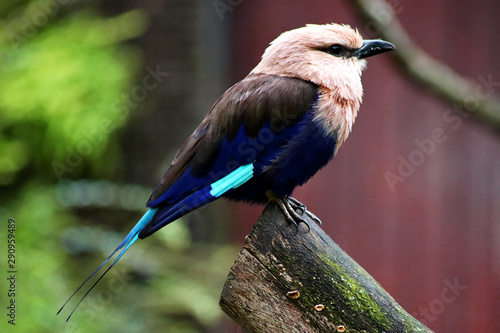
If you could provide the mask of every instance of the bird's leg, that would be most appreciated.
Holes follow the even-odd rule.
[[[297,200],[291,197],[279,197],[268,191],[266,194],[270,202],[275,202],[282,211],[286,218],[289,223],[297,226],[301,223],[304,223],[308,226],[306,222],[302,216],[305,213],[319,225],[321,226],[321,221],[313,214],[306,210],[306,206],[301,203]],[[299,210],[300,214],[296,212]]]
[[[301,216],[296,212],[295,207],[293,207],[291,203],[288,199],[288,197],[281,197],[276,195],[270,191],[266,192],[269,202],[275,202],[284,214],[286,219],[288,223],[297,226],[301,223],[305,223]]]
[[[294,198],[289,196],[287,198],[290,203],[290,204],[295,206],[295,210],[299,210],[301,215],[302,215],[307,212],[307,207],[299,201],[298,200]]]
[[[320,227],[322,226],[322,222],[316,215],[309,211],[308,211],[306,206],[296,199],[292,197],[288,197],[287,199],[294,205],[296,206],[295,209],[299,209],[301,211],[301,215],[303,215],[305,213],[308,217],[316,222]]]

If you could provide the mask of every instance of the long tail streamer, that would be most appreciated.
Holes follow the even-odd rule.
[[[150,229],[152,230],[147,230],[146,236],[154,232],[170,222],[176,219],[190,211],[205,205],[221,196],[231,190],[238,187],[250,179],[251,179],[254,173],[254,165],[251,163],[246,165],[241,166],[229,174],[201,190],[196,192],[172,206],[168,208],[165,212],[160,212],[159,220],[162,221]],[[110,265],[100,276],[89,289],[81,298],[71,312],[66,321],[68,321],[82,302],[97,284],[137,240],[143,230],[157,212],[159,207],[149,209],[119,245],[93,273],[86,279],[83,282],[67,300],[59,310],[57,314],[61,312],[66,305],[101,268],[120,250],[122,250]]]
[[[134,227],[125,238],[117,247],[96,270],[86,279],[82,283],[66,301],[62,306],[57,313],[58,315],[66,305],[87,282],[110,260],[119,250],[123,248],[123,249],[118,256],[106,270],[82,297],[75,307],[73,309],[70,314],[66,320],[67,322],[71,317],[72,315],[85,298],[90,292],[97,284],[116,263],[124,254],[137,239],[140,232],[152,218],[156,212],[158,208],[153,208],[148,210]]]

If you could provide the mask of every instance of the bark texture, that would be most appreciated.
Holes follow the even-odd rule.
[[[281,212],[274,204],[270,204],[256,223],[231,269],[221,295],[220,307],[248,333],[273,332],[399,332],[433,332],[401,308],[389,294],[360,266],[334,243],[315,222],[306,218],[307,224],[300,224],[298,228],[288,224]]]

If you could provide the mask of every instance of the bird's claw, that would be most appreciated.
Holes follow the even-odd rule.
[[[321,220],[317,216],[312,213],[308,211],[306,206],[296,199],[292,197],[279,198],[270,193],[268,196],[269,200],[275,202],[281,210],[285,216],[289,224],[293,224],[298,229],[299,225],[303,223],[307,226],[309,232],[311,228],[303,217],[304,214],[314,221],[320,226],[322,225]]]
[[[316,224],[320,227],[322,227],[322,222],[316,215],[311,212],[307,210],[305,212],[309,217],[311,219],[316,222]]]
[[[291,204],[295,205],[294,209],[300,211],[300,215],[302,215],[307,212],[307,207],[299,201],[296,199],[292,197],[289,197],[287,198],[290,203]]]
[[[296,210],[300,210],[302,212],[299,214],[303,215],[306,214],[309,218],[316,222],[320,227],[322,226],[322,222],[316,215],[309,211],[308,211],[306,206],[296,199],[292,197],[288,197],[288,200],[296,206],[295,208]]]

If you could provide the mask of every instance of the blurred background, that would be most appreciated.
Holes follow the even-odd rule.
[[[16,221],[16,326],[9,325],[4,313],[0,325],[1,332],[165,332],[174,333],[217,332],[242,332],[218,308],[219,295],[232,262],[262,208],[220,201],[189,215],[134,246],[82,304],[68,324],[64,322],[76,300],[58,317],[55,313],[77,286],[107,257],[144,212],[146,200],[179,146],[198,124],[217,97],[256,66],[267,44],[282,32],[311,23],[348,23],[369,39],[381,37],[363,17],[352,0],[285,1],[241,0],[98,1],[76,0],[0,1],[0,203],[2,264],[1,295],[3,313],[7,304],[7,219]],[[333,162],[294,194],[323,220],[323,229],[409,312],[437,332],[500,332],[500,136],[490,123],[477,120],[459,105],[450,104],[421,85],[416,85],[390,54],[371,58],[363,77],[366,96],[352,134]],[[482,88],[469,101],[500,95],[499,1],[472,1],[391,0],[392,10],[418,46]]]

